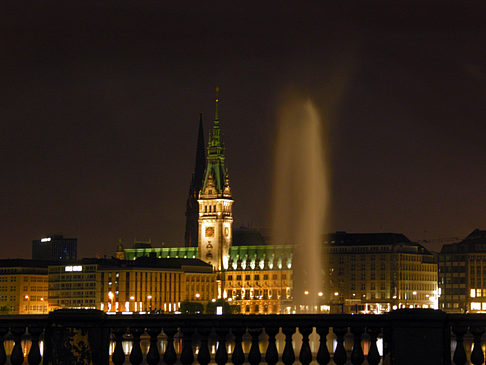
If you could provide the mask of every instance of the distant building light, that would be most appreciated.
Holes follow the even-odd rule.
[[[76,272],[81,272],[82,270],[82,266],[66,266],[65,268],[65,272],[71,272],[75,271]]]
[[[39,241],[43,242],[47,242],[51,241],[51,237],[45,237],[47,238],[43,238]]]
[[[221,306],[217,306],[216,309],[216,315],[222,315],[223,313],[223,307]]]

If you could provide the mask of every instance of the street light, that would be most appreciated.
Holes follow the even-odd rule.
[[[150,295],[148,295],[147,298],[149,302],[149,305],[148,307],[149,313],[152,309],[152,302],[151,304],[152,296]]]
[[[109,312],[110,312],[113,306],[113,303],[114,295],[112,291],[109,291],[108,294],[108,296],[110,300],[108,311]]]
[[[30,298],[29,295],[25,295],[24,298],[24,299],[28,301],[27,306],[27,313],[29,313],[30,302]]]

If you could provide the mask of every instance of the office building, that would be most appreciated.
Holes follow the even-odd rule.
[[[48,262],[38,260],[16,259],[5,259],[0,261],[0,313],[5,314],[45,314],[49,312],[48,301]]]
[[[486,313],[486,231],[482,230],[476,229],[460,242],[444,245],[439,255],[439,287],[441,295],[439,301],[439,308],[447,312],[456,313]]]
[[[114,259],[84,259],[74,263],[50,266],[48,271],[49,281],[49,302],[52,308],[85,308],[98,309],[108,312],[132,312],[161,311],[168,313],[177,311],[182,301],[194,301],[206,304],[217,296],[216,274],[212,270],[211,266],[197,259],[162,259],[143,257],[136,260],[129,261]]]
[[[65,238],[61,235],[51,235],[32,242],[32,259],[39,260],[68,261],[77,259],[77,238]]]

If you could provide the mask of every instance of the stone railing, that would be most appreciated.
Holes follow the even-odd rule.
[[[173,315],[110,315],[94,310],[59,310],[43,316],[0,316],[0,335],[5,340],[0,343],[0,364],[10,363],[16,365],[27,363],[33,365],[42,364],[135,364],[198,364],[206,365],[210,363],[223,364],[230,362],[237,365],[247,362],[252,365],[263,362],[272,365],[280,361],[287,365],[299,362],[305,365],[313,361],[319,364],[464,364],[469,360],[474,364],[484,364],[481,338],[486,326],[486,315],[449,315],[440,311],[413,309],[396,311],[383,315],[230,315],[217,316],[197,315],[193,316]]]

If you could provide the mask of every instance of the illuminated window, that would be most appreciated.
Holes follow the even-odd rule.
[[[476,289],[476,295],[477,297],[481,297],[482,295],[482,289]]]
[[[479,302],[471,302],[471,310],[481,310],[481,303]]]
[[[476,298],[476,291],[475,289],[471,289],[470,292],[470,297],[474,298],[475,296]]]

